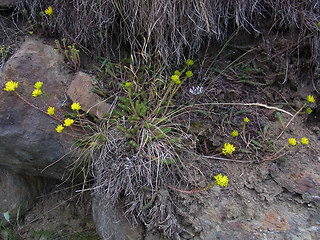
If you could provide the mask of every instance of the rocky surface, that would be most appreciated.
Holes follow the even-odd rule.
[[[67,134],[57,133],[55,128],[60,122],[46,114],[48,106],[55,107],[55,113],[63,119],[64,113],[70,111],[70,103],[79,102],[83,110],[92,113],[101,118],[105,112],[109,109],[109,105],[104,102],[91,91],[92,85],[92,78],[87,74],[80,72],[75,75],[66,70],[51,46],[36,40],[26,40],[12,57],[7,61],[2,70],[1,76],[0,115],[0,166],[6,168],[1,170],[0,183],[1,187],[0,196],[0,212],[9,211],[10,215],[15,217],[21,203],[21,216],[35,204],[38,196],[45,190],[49,183],[55,183],[52,179],[65,180],[70,177],[70,167],[75,157],[73,153],[74,139]],[[110,207],[108,214],[99,210],[100,203],[94,205],[93,212],[97,225],[98,232],[103,236],[110,236],[114,231],[116,239],[137,239],[138,233],[131,229],[130,225],[122,216],[118,209]],[[33,85],[39,81],[43,82],[43,93],[41,97],[32,97]],[[2,89],[7,81],[19,82],[16,92],[6,92]],[[23,230],[27,240],[31,239],[30,232]]]
[[[62,134],[57,134],[55,129],[59,122],[29,105],[31,104],[42,110],[46,112],[47,106],[56,106],[56,112],[61,111],[64,106],[69,102],[65,92],[68,83],[71,79],[71,76],[65,73],[61,67],[53,48],[38,41],[30,40],[23,43],[21,47],[6,63],[2,70],[1,81],[2,87],[8,81],[20,82],[16,91],[30,103],[29,104],[20,99],[14,92],[5,92],[2,88],[0,98],[0,165],[19,172],[32,176],[40,176],[61,179],[66,177],[66,168],[72,161],[66,154],[70,151],[73,143],[72,138]],[[43,86],[46,96],[41,96],[41,99],[32,97],[32,93],[34,84],[39,81],[44,82]]]
[[[109,204],[102,199],[94,197],[92,204],[93,217],[95,222],[97,232],[102,239],[119,240],[133,240],[142,239],[143,228],[139,227],[134,227],[130,225],[128,221],[123,216],[121,210]]]
[[[23,174],[19,174],[4,168],[0,168],[0,213],[8,212],[10,217],[10,223],[15,224],[18,218],[19,219],[29,210],[33,207],[36,202],[37,198],[45,189],[49,189],[52,184],[52,181],[41,177],[36,177],[30,176]],[[1,214],[0,219],[5,225],[7,222],[4,218],[3,214]]]
[[[288,156],[285,161],[277,161],[251,165],[232,162],[221,163],[221,167],[231,180],[227,189],[212,189],[207,193],[187,201],[190,206],[185,209],[187,217],[186,224],[193,225],[193,232],[200,231],[199,238],[208,240],[215,239],[252,239],[256,240],[273,239],[300,239],[309,240],[320,239],[320,231],[319,186],[320,172],[318,138],[310,129],[306,129],[302,118],[294,120],[295,130],[294,136],[298,139],[303,136],[309,136],[310,143],[308,147],[301,147],[294,153]],[[197,198],[204,200],[206,206],[194,215],[192,210],[198,206]],[[198,239],[197,236],[189,239]]]
[[[93,86],[93,80],[91,76],[83,72],[79,72],[75,75],[74,79],[69,86],[67,93],[73,102],[78,102],[81,106],[83,111],[90,112],[94,114],[99,118],[101,119],[105,113],[109,110],[110,106],[110,105],[97,95],[92,92]]]

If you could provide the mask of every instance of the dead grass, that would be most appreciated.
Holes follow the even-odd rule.
[[[172,60],[180,62],[186,59],[185,52],[196,54],[204,44],[214,40],[223,42],[227,40],[230,30],[239,27],[249,32],[260,34],[266,22],[271,23],[266,28],[279,29],[299,29],[302,37],[310,33],[314,33],[311,39],[314,57],[319,63],[320,49],[319,45],[320,31],[316,31],[318,22],[320,22],[320,9],[318,0],[297,1],[287,0],[212,0],[170,1],[166,0],[152,1],[113,0],[109,1],[103,0],[94,1],[76,0],[65,1],[57,0],[52,5],[55,15],[59,22],[73,38],[94,51],[96,55],[108,57],[117,53],[116,49],[125,46],[130,46],[131,51],[138,51],[146,57],[150,55],[159,54],[164,62]],[[26,1],[20,0],[18,9],[22,11],[25,7],[29,11],[32,19],[39,19],[39,12],[48,7],[47,2],[38,0]],[[65,35],[57,23],[48,18],[46,23],[50,26],[50,31],[57,31]]]

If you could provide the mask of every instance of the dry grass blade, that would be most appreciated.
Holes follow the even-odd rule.
[[[196,0],[186,1],[169,1],[165,0],[153,1],[141,1],[133,0],[109,1],[105,0],[91,1],[79,0],[63,1],[59,0],[52,4],[57,20],[70,36],[78,42],[94,50],[96,55],[109,57],[117,46],[129,44],[132,51],[140,52],[144,56],[159,54],[163,61],[174,60],[181,63],[185,58],[184,49],[197,54],[204,41],[204,37],[224,42],[228,37],[228,32],[234,28],[230,23],[234,23],[238,27],[251,32],[261,33],[258,24],[259,20],[269,19],[276,26],[287,28],[299,28],[302,36],[314,31],[311,43],[313,50],[314,60],[318,61],[320,33],[316,31],[320,13],[318,1],[313,1],[267,0],[260,1],[256,0],[241,1],[233,0],[214,0],[200,1]],[[32,20],[39,19],[39,12],[44,10],[47,6],[41,0],[24,1],[20,0],[18,9],[22,10],[26,8],[30,13]],[[56,31],[60,31],[64,35],[66,35],[56,23],[48,19],[47,23]]]

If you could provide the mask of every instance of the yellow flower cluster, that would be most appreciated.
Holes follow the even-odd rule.
[[[75,121],[69,118],[67,118],[66,120],[65,118],[64,125],[65,126],[71,126],[74,122]]]
[[[75,102],[71,105],[71,109],[74,110],[76,110],[77,111],[81,109],[81,107],[79,103]]]
[[[250,121],[248,117],[245,117],[243,121],[246,123],[248,123]]]
[[[56,128],[56,131],[59,133],[61,133],[64,128],[62,125],[58,125]]]
[[[46,15],[51,16],[53,14],[53,10],[51,6],[50,6],[46,9],[45,10],[45,14],[48,14]]]
[[[314,103],[315,101],[314,96],[310,95],[307,96],[307,101],[311,103]]]
[[[223,150],[222,148],[222,153],[226,155],[229,154],[231,155],[233,152],[234,150],[235,152],[235,148],[232,144],[228,143],[225,143],[224,146]]]
[[[42,93],[41,89],[36,89],[32,92],[32,96],[34,97],[38,97],[42,95]]]
[[[37,89],[42,89],[43,84],[44,83],[39,81],[37,82],[36,82],[34,86],[36,90]]]
[[[312,109],[308,107],[306,110],[307,113],[310,114],[312,113]]]
[[[180,76],[181,74],[181,72],[177,70],[174,72],[174,75]]]
[[[295,138],[289,138],[288,141],[289,144],[293,146],[295,146],[297,143]]]
[[[187,71],[186,73],[186,77],[189,78],[193,76],[193,75],[192,71]]]
[[[8,82],[5,84],[5,86],[4,90],[8,92],[11,91],[15,91],[18,86],[18,82],[13,82],[12,80]]]
[[[294,146],[296,146],[297,142],[295,138],[289,138],[288,140],[288,144]],[[304,145],[308,145],[309,143],[309,142],[308,138],[304,137],[302,137],[300,141],[300,143]]]
[[[227,187],[229,181],[227,176],[222,176],[221,174],[217,174],[219,175],[215,176],[216,181],[218,185],[223,187]]]
[[[187,59],[186,64],[188,66],[192,66],[194,63],[194,61],[190,59]]]
[[[180,79],[178,75],[172,75],[171,78],[174,83],[178,85],[179,84],[181,83]]]
[[[306,137],[302,137],[304,138],[301,138],[300,143],[304,145],[308,145],[309,143],[308,139]]]
[[[68,118],[64,120],[64,126],[67,127],[71,126],[74,122],[74,120],[69,118]],[[81,108],[80,104],[76,102],[75,102],[71,105],[71,109],[77,111],[79,111]],[[64,128],[63,125],[59,125],[56,127],[56,131],[59,133],[62,132]],[[47,112],[49,115],[53,115],[54,113],[54,108],[49,107],[47,111]]]
[[[35,88],[33,92],[32,91],[32,96],[34,97],[38,97],[42,95],[42,90],[43,82],[37,81],[39,82],[36,82],[34,86]]]
[[[53,107],[49,107],[47,110],[47,114],[50,115],[54,115],[54,112],[55,108]]]
[[[232,137],[237,137],[239,134],[237,130],[233,130],[231,134]]]

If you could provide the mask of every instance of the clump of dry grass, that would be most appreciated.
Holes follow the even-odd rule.
[[[261,1],[255,0],[206,0],[176,1],[162,0],[158,1],[106,0],[93,1],[75,0],[65,1],[57,0],[51,3],[57,19],[64,29],[78,41],[94,50],[97,55],[104,56],[110,56],[117,49],[126,45],[131,47],[131,51],[141,52],[144,56],[159,54],[164,61],[172,60],[180,62],[185,58],[184,51],[197,53],[202,45],[211,40],[225,41],[228,37],[228,32],[236,27],[242,28],[250,32],[260,33],[262,27],[267,27],[260,22],[270,22],[270,28],[299,28],[302,36],[314,31],[311,41],[314,57],[319,63],[320,49],[319,45],[320,31],[315,31],[320,20],[320,9],[318,1],[314,0],[302,1],[280,0],[265,0]],[[18,9],[27,8],[32,18],[37,20],[40,11],[44,11],[48,5],[47,1],[36,0],[24,1],[20,0]],[[47,24],[49,24],[52,31],[57,31],[64,35],[65,34],[54,21],[47,20]]]
[[[184,188],[187,186],[200,186],[194,177],[200,173],[192,165],[193,160],[178,155],[177,148],[167,143],[163,140],[155,140],[146,144],[144,148],[138,153],[134,151],[122,133],[115,129],[110,129],[107,133],[107,140],[99,157],[94,161],[94,176],[95,182],[94,193],[98,198],[107,202],[113,205],[121,205],[125,211],[126,217],[134,224],[143,222],[148,230],[158,229],[169,239],[179,239],[179,234],[184,231],[176,206],[180,204],[175,201],[179,192],[169,190],[166,186],[168,184]],[[175,162],[169,162],[168,159],[175,159]]]

